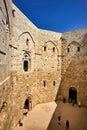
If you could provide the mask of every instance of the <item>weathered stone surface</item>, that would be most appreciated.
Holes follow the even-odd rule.
[[[87,29],[77,30],[78,31],[68,32],[63,34],[44,30],[38,29],[31,21],[27,19],[15,5],[12,5],[12,2],[9,0],[0,0],[0,130],[9,130],[13,129],[20,119],[24,117],[23,113],[24,111],[24,104],[26,99],[29,98],[29,110],[31,110],[36,104],[53,101],[60,99],[62,101],[64,97],[68,102],[70,96],[69,92],[70,88],[74,88],[77,93],[77,103],[80,101],[82,105],[87,106],[87,86],[86,88],[87,82]],[[5,107],[4,105],[5,102]]]

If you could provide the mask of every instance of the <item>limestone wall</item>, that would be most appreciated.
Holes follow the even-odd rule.
[[[0,130],[9,130],[12,125],[12,114],[11,116],[12,108],[12,88],[10,84],[10,77],[11,76],[7,77],[4,81],[0,83]]]
[[[36,104],[55,100],[59,87],[61,79],[61,44],[60,40],[61,34],[59,33],[51,32],[37,29],[13,4],[14,15],[13,19],[12,42],[11,44],[10,42],[10,49],[11,53],[10,57],[11,65],[11,83],[13,87],[12,91],[13,95],[13,107],[12,112],[14,116],[15,113],[15,118],[13,121],[13,126],[17,124],[19,120],[19,119],[23,118],[24,107],[24,103],[27,98],[30,97],[31,99],[30,109],[36,105]],[[28,69],[26,72],[26,67],[28,62]],[[45,52],[44,49],[45,45],[47,49]]]
[[[73,87],[77,93],[77,102],[79,101],[85,106],[87,106],[87,86],[86,88],[87,80],[87,29],[80,30],[66,33],[63,34],[44,30],[39,29],[34,25],[33,25],[31,21],[27,19],[15,5],[10,5],[12,4],[10,0],[0,0],[0,125],[0,130],[9,130],[13,129],[15,125],[17,125],[18,121],[24,117],[23,112],[24,114],[24,104],[26,99],[29,98],[29,111],[37,104],[52,101],[59,99],[63,99],[65,97],[68,102],[69,96],[69,89]]]
[[[77,102],[79,102],[79,101],[85,106],[87,106],[87,86],[86,88],[87,80],[87,29],[83,29],[83,30],[74,31],[69,33],[66,33],[62,35],[62,56],[63,54],[62,63],[62,79],[60,89],[61,94],[62,98],[65,97],[67,98],[68,101],[69,95],[69,90],[72,86],[73,87],[77,90]]]
[[[9,75],[10,66],[9,59],[10,54],[9,45],[11,41],[12,25],[12,14],[11,1],[9,0],[1,0],[0,3],[0,68],[1,66],[0,73],[0,81],[1,81]]]
[[[36,60],[37,64],[37,73],[38,79],[37,77],[38,81],[37,79],[38,85],[38,90],[39,90],[41,94],[39,94],[41,98],[40,98],[42,102],[51,101],[55,100],[58,90],[61,79],[61,56],[60,58],[61,52],[61,45],[60,40],[61,34],[48,31],[42,30],[40,30],[39,35],[38,41],[38,45],[39,53],[42,54],[37,57],[38,59]],[[46,84],[46,86],[44,86],[44,81]]]
[[[19,92],[17,89],[16,95],[18,94],[21,89],[21,94],[20,96],[23,104],[24,102],[23,100],[29,95],[27,94],[31,94],[33,98],[32,105],[34,106],[35,104],[50,101],[55,100],[56,94],[57,93],[60,82],[61,76],[61,56],[60,58],[61,53],[60,49],[61,47],[60,40],[61,34],[56,33],[38,29],[24,16],[14,5],[13,7],[15,10],[15,16],[13,19],[13,40],[11,47],[13,53],[11,57],[12,65],[12,73],[16,73],[15,77],[13,78],[15,79],[14,83],[15,87],[19,88]],[[24,71],[24,61],[28,61],[29,67],[27,72]],[[43,85],[43,82],[45,81],[47,82],[46,89]],[[45,45],[47,48],[46,53],[44,50]],[[56,85],[52,85],[54,81]],[[18,24],[21,23],[21,26]],[[54,51],[53,53],[53,49],[54,47]],[[22,18],[22,22],[21,20]],[[15,32],[16,30],[16,34]],[[54,74],[54,78],[53,76]],[[24,90],[25,88],[25,92]],[[49,93],[49,97],[48,95]]]
[[[10,67],[9,58],[10,54],[9,45],[11,41],[12,24],[12,14],[11,1],[9,0],[0,0],[0,130],[9,130],[11,126],[12,118],[12,116],[10,116],[12,107],[12,102],[11,98],[12,94],[12,88],[10,82]]]

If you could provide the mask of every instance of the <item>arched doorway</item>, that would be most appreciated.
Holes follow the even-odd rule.
[[[24,108],[29,110],[29,101],[28,97],[25,101],[24,106]]]
[[[72,87],[69,89],[69,102],[72,102],[77,103],[77,92],[76,88]]]
[[[32,109],[32,98],[30,94],[26,99],[24,103],[24,109],[28,109],[28,111]]]

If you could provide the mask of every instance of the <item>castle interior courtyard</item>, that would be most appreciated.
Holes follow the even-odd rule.
[[[24,117],[21,121],[23,124],[21,127],[19,124],[13,129],[16,130],[30,130],[28,129],[32,130],[36,129],[37,130],[66,130],[66,120],[69,120],[70,125],[69,128],[71,130],[83,130],[81,129],[86,130],[87,128],[87,108],[79,107],[75,104],[73,107],[71,103],[64,103],[60,101],[56,102],[55,104],[55,102],[51,102],[38,105]],[[58,116],[62,116],[61,117],[60,125],[58,122]]]
[[[13,4],[11,0],[0,0],[0,130],[58,130],[62,130],[66,129],[66,120],[69,120],[69,124],[70,130],[87,130],[87,70],[87,28],[77,30],[63,33],[50,31],[37,28],[17,7]],[[58,116],[61,116],[61,120],[60,125],[58,122]]]

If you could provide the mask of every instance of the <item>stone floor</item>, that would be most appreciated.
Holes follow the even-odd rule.
[[[54,102],[49,102],[51,103],[47,103],[38,105],[29,112],[27,116],[26,115],[22,121],[23,122],[23,126],[16,126],[14,130],[66,130],[66,125],[65,127],[66,120],[69,120],[70,124],[70,126],[69,130],[87,130],[87,109],[82,107],[80,108],[76,105],[72,106],[72,104],[68,103],[57,102],[57,104]],[[58,119],[57,121],[58,116],[61,116],[61,121],[59,126],[58,121]]]

